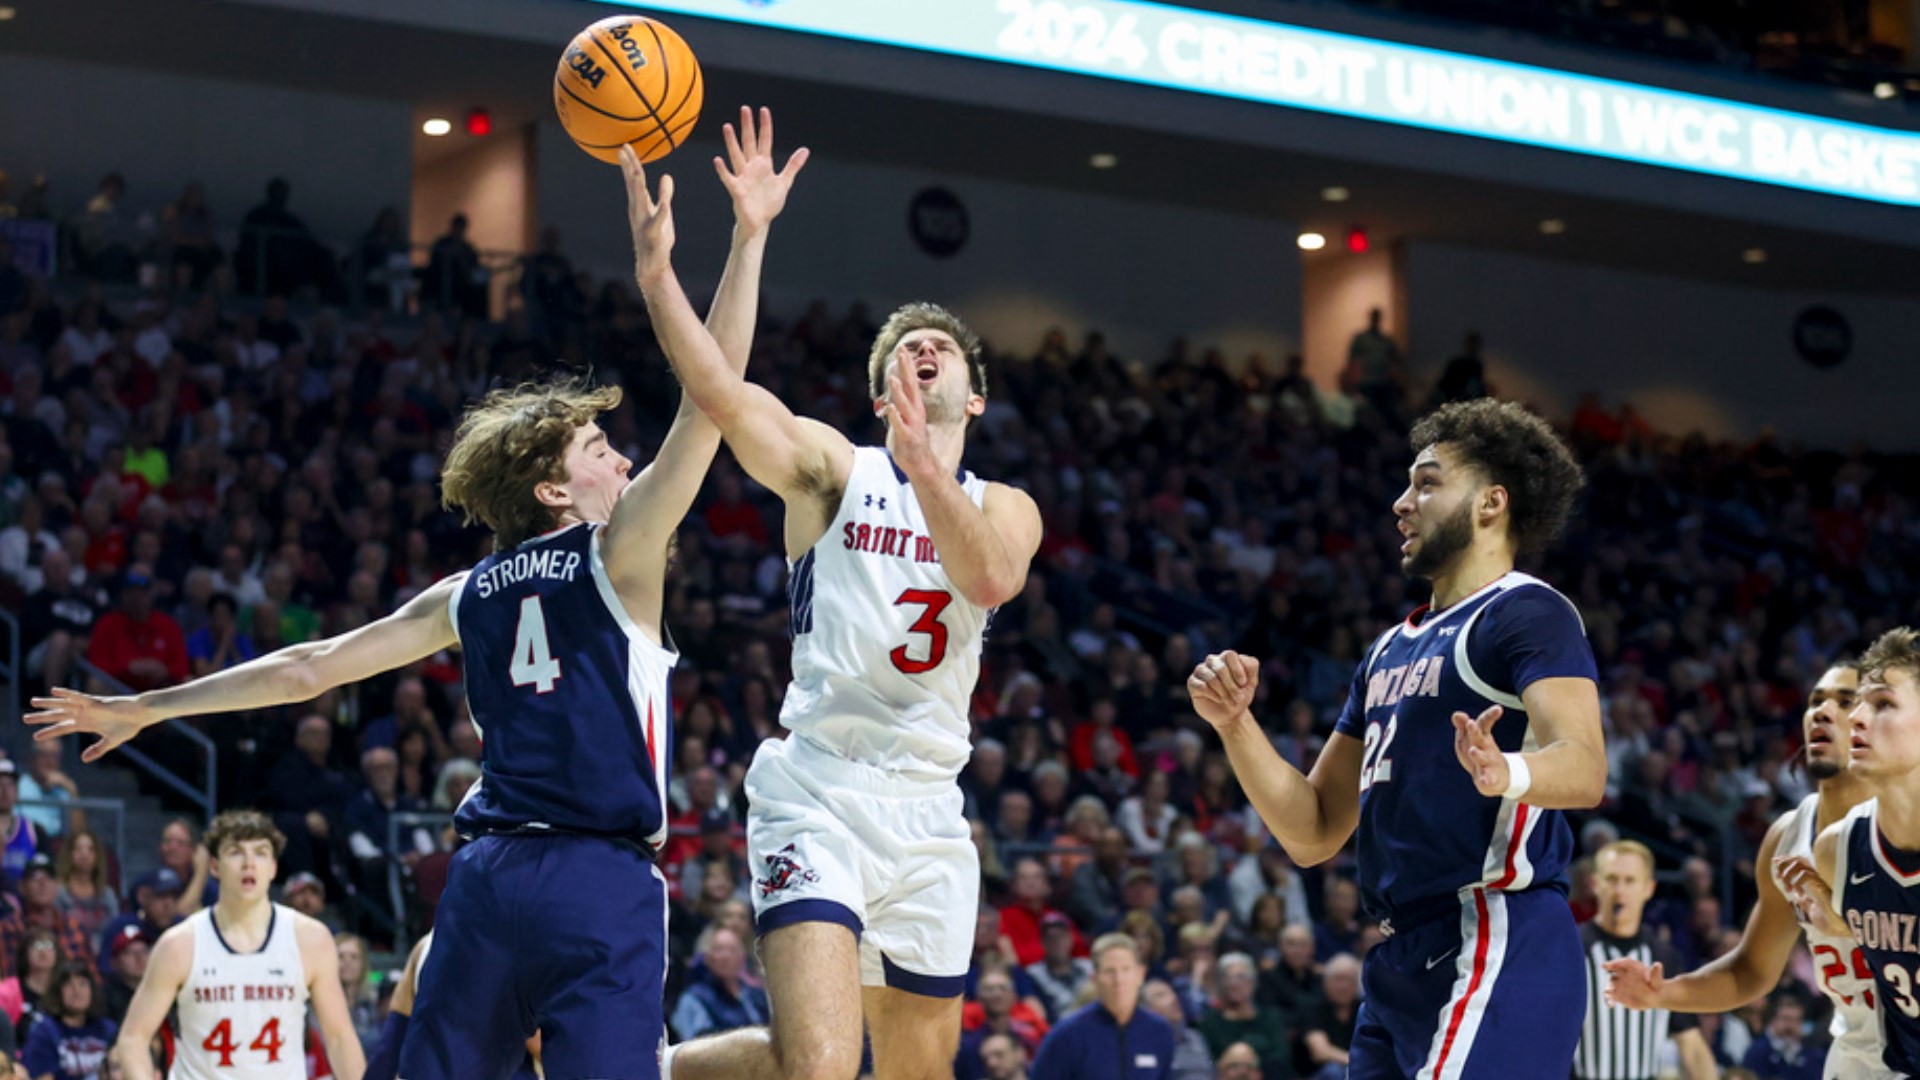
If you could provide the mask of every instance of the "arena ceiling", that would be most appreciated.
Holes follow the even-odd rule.
[[[708,62],[708,136],[722,111],[736,101],[774,104],[783,132],[809,142],[818,154],[1120,197],[1274,217],[1326,233],[1336,245],[1350,223],[1365,224],[1375,245],[1404,239],[1466,245],[1686,277],[1785,289],[1920,296],[1920,212],[1672,173],[1672,201],[1604,197],[1606,180],[1648,168],[1490,142],[1478,144],[1483,173],[1476,178],[1389,164],[1350,153],[1359,121],[1204,98],[1180,106],[1206,112],[1208,135],[1182,134],[930,95],[829,83],[792,70],[776,74],[717,51]],[[555,27],[551,42],[353,17],[353,7],[372,12],[376,0],[329,0],[341,15],[292,8],[303,0],[4,0],[16,17],[0,23],[0,54],[15,52],[394,100],[456,118],[470,105],[489,106],[497,127],[549,117],[548,88],[559,43],[575,28],[613,9],[565,0],[524,0]],[[834,42],[830,54],[882,73],[887,86],[914,87],[918,71],[937,73],[949,87],[979,63]],[[1328,153],[1284,151],[1233,137],[1233,128],[1277,124],[1324,135]],[[1400,159],[1457,145],[1461,137],[1415,130],[1393,132]],[[1767,225],[1710,211],[1732,185],[1745,203],[1768,206]],[[1114,85],[1102,89],[1123,116],[1129,101],[1164,105],[1166,91]],[[1087,79],[1038,72],[1024,75],[1039,92],[1081,93]],[[1350,189],[1352,200],[1336,206],[1320,196],[1329,185]],[[1113,153],[1118,167],[1096,171],[1088,162],[1093,153]],[[1741,257],[1751,247],[1766,250],[1766,262],[1752,265]],[[1567,223],[1559,236],[1541,233],[1545,218]],[[441,10],[460,12],[473,0],[438,0]],[[436,142],[417,135],[423,155],[436,152]]]

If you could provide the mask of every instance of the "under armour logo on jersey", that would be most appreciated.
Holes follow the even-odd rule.
[[[814,882],[818,880],[818,873],[802,866],[793,856],[796,852],[796,845],[791,843],[779,851],[764,857],[769,872],[766,878],[756,881],[763,899],[785,889],[798,882]]]
[[[272,977],[277,977],[284,978],[285,974],[284,970],[279,968],[267,968],[267,974]]]
[[[865,497],[865,505],[868,507],[876,507],[884,512],[886,508],[887,499],[884,496],[878,497],[868,493]]]

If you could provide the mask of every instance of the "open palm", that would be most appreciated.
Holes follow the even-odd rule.
[[[810,151],[803,147],[794,151],[783,168],[775,169],[773,153],[773,122],[770,109],[761,107],[757,121],[752,108],[741,106],[738,129],[732,124],[724,124],[722,130],[727,156],[714,158],[716,171],[732,198],[737,221],[749,230],[765,229],[783,209],[793,182],[810,157]]]

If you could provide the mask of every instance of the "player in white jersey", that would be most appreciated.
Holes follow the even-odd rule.
[[[792,737],[760,746],[747,777],[749,855],[774,1028],[732,1032],[669,1049],[666,1074],[679,1080],[852,1077],[860,1067],[863,1012],[881,1079],[951,1075],[978,900],[979,870],[956,781],[970,754],[968,709],[988,612],[1020,592],[1042,532],[1038,509],[1024,492],[974,478],[961,468],[968,422],[985,409],[985,375],[977,339],[955,316],[932,304],[909,304],[888,318],[870,352],[867,377],[876,412],[888,425],[885,447],[856,447],[839,431],[795,415],[775,397],[728,368],[668,269],[641,280],[655,329],[688,396],[715,421],[745,471],[785,501],[795,676],[780,717]],[[628,164],[631,201],[652,213],[638,162]]]
[[[1812,856],[1814,838],[1871,796],[1866,782],[1849,768],[1849,714],[1855,706],[1860,675],[1851,659],[1832,663],[1811,690],[1802,720],[1807,773],[1817,784],[1817,791],[1775,822],[1764,839],[1754,865],[1770,868],[1759,884],[1760,895],[1736,948],[1694,972],[1668,979],[1658,963],[1649,966],[1631,958],[1607,963],[1612,979],[1607,995],[1619,1004],[1636,1009],[1657,1008],[1690,1013],[1728,1013],[1765,996],[1779,983],[1799,934],[1804,931],[1820,975],[1820,987],[1833,1003],[1832,1044],[1823,1075],[1830,1080],[1880,1080],[1896,1076],[1882,1062],[1883,1042],[1871,972],[1853,939],[1828,933],[1803,919],[1776,867],[1776,859]]]
[[[221,813],[208,828],[205,841],[220,888],[219,900],[162,934],[131,1004],[113,1053],[129,1080],[152,1080],[156,1075],[148,1047],[170,1009],[177,1008],[176,1060],[170,1075],[176,1080],[306,1080],[305,1038],[309,1007],[319,1023],[329,1061],[338,1080],[362,1080],[365,1063],[338,974],[338,959],[332,935],[322,923],[268,899],[285,838],[265,815],[245,810]]]

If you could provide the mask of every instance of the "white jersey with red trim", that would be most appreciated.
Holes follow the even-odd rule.
[[[274,903],[265,944],[254,952],[238,953],[228,946],[208,907],[187,918],[193,937],[192,967],[177,996],[178,1052],[171,1076],[176,1080],[306,1080],[305,1036],[308,1013],[308,985],[295,931],[296,912]]]
[[[1825,933],[1799,917],[1817,969],[1820,989],[1832,1001],[1831,1044],[1825,1075],[1830,1080],[1875,1080],[1897,1076],[1883,1065],[1884,1048],[1872,970],[1855,940]],[[1816,791],[1781,818],[1782,832],[1775,858],[1802,856],[1811,859],[1816,836],[1819,795]],[[1775,866],[1770,871],[1782,895],[1792,895]]]
[[[968,703],[976,683],[989,610],[967,601],[944,571],[914,489],[883,448],[858,447],[835,518],[818,543],[790,564],[789,592],[794,676],[781,710],[782,725],[831,754],[909,777],[951,781],[964,768],[971,751]],[[988,483],[963,470],[958,479],[975,506],[981,505]]]

